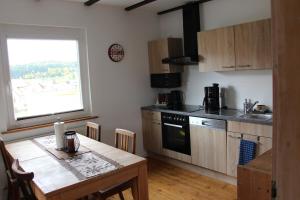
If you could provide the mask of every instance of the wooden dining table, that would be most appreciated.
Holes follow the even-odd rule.
[[[63,161],[59,159],[51,153],[44,149],[33,140],[27,140],[6,144],[6,148],[12,159],[18,159],[20,163],[21,168],[25,171],[34,173],[34,178],[31,185],[38,200],[67,200],[78,199],[90,194],[94,193],[100,190],[104,190],[111,187],[129,180],[134,180],[134,192],[133,190],[134,199],[139,200],[148,200],[147,160],[141,157],[121,150],[81,135],[78,135],[80,144],[91,151],[104,157],[108,158],[121,166],[121,167],[111,172],[87,178],[80,178],[71,170],[62,163]]]

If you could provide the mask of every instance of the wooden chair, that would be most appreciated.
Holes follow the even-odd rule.
[[[12,167],[13,173],[16,178],[17,184],[22,192],[23,196],[23,198],[21,199],[28,200],[36,200],[36,198],[31,187],[31,186],[30,182],[33,180],[34,176],[33,172],[23,172],[20,167],[19,165],[19,161],[17,160],[15,160],[12,165]]]
[[[8,190],[8,200],[14,200],[19,199],[19,192],[15,177],[12,168],[12,163],[10,158],[8,155],[3,139],[0,136],[0,145],[1,155],[2,155],[5,168],[7,178]]]
[[[136,150],[136,134],[133,132],[127,130],[121,129],[116,129],[115,132],[115,147],[121,149],[130,153],[135,154]],[[107,198],[116,194],[119,194],[120,200],[124,200],[124,197],[122,192],[130,188],[131,188],[132,194],[134,196],[135,189],[134,182],[133,180],[130,180],[126,182],[108,189],[104,191],[101,191],[98,193],[101,200],[105,200]],[[130,147],[131,145],[131,149],[130,151]]]
[[[87,122],[86,127],[87,133],[87,137],[91,138],[92,139],[96,140],[100,142],[101,140],[101,126],[98,124],[91,122]]]
[[[136,152],[136,134],[133,132],[127,130],[121,129],[116,129],[115,132],[115,147],[121,149],[130,153],[135,154]],[[131,151],[129,150],[130,144],[131,141]]]

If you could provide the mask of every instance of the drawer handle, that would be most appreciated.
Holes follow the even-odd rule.
[[[230,135],[227,135],[230,137],[236,139],[243,139],[243,137],[238,137]]]
[[[252,66],[250,65],[240,65],[237,67],[242,68],[248,68]]]
[[[231,69],[236,67],[234,66],[222,66],[222,68],[227,69]]]

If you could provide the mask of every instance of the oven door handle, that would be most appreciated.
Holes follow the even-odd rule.
[[[183,128],[183,126],[174,124],[166,123],[164,123],[165,126],[169,126],[179,128]]]

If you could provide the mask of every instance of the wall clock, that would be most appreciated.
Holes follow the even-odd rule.
[[[114,62],[121,62],[119,61],[123,60],[124,56],[124,48],[119,44],[113,44],[109,47],[108,52],[109,58]]]

